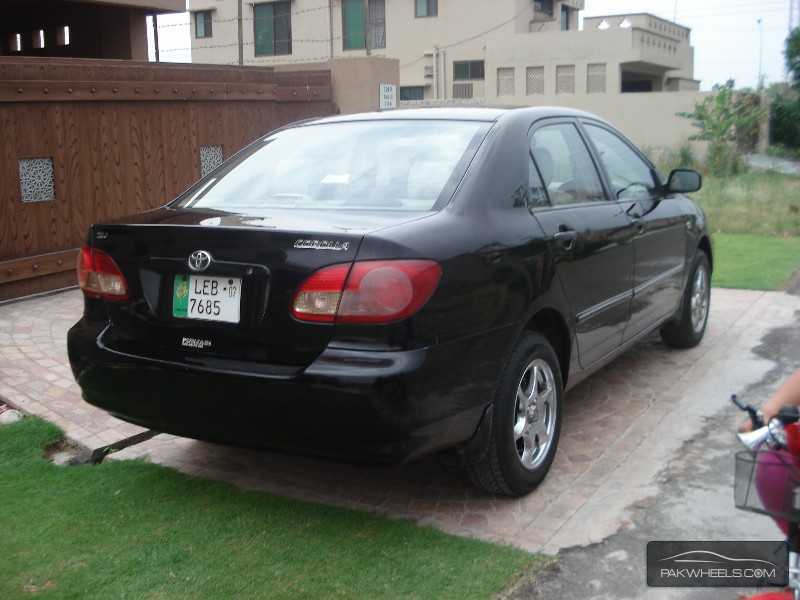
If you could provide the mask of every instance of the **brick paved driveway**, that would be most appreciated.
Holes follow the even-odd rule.
[[[800,307],[800,298],[778,293],[715,290],[708,338],[698,349],[682,352],[667,350],[655,335],[573,390],[568,396],[562,438],[556,461],[545,483],[534,493],[520,500],[494,499],[482,495],[431,458],[402,468],[351,466],[298,457],[231,448],[163,435],[117,454],[118,458],[143,457],[199,476],[227,480],[235,484],[319,502],[349,506],[412,519],[458,534],[511,543],[530,550],[557,551],[564,546],[598,541],[625,523],[624,507],[645,495],[666,458],[696,431],[691,424],[721,407],[725,395],[757,380],[769,366],[753,362],[749,351],[767,330],[791,320]],[[0,395],[19,407],[59,424],[70,437],[94,449],[142,430],[119,421],[82,402],[67,363],[65,343],[66,330],[79,318],[82,301],[78,291],[70,291],[0,306]]]

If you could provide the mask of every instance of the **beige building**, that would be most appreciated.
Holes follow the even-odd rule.
[[[190,0],[193,62],[256,65],[274,65],[329,61],[334,59],[372,55],[397,59],[400,64],[400,100],[408,102],[442,102],[451,100],[511,104],[539,104],[546,98],[576,96],[634,92],[697,91],[698,83],[693,77],[694,58],[689,29],[649,14],[639,14],[586,18],[579,31],[579,12],[585,8],[583,0],[336,0]]]

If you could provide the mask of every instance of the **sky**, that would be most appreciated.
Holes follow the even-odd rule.
[[[757,87],[759,71],[759,45],[763,38],[762,69],[767,84],[785,80],[783,49],[789,26],[789,1],[795,1],[794,25],[800,23],[800,0],[586,0],[586,10],[581,13],[585,17],[614,14],[648,12],[670,20],[676,17],[677,22],[692,29],[692,42],[695,48],[695,78],[701,80],[701,89],[708,90],[715,84],[734,79],[738,87]],[[187,62],[191,61],[188,13],[159,16],[159,40],[162,61]],[[152,34],[150,34],[151,56],[152,61]],[[760,35],[758,19],[762,19]],[[467,2],[478,0],[461,0]]]

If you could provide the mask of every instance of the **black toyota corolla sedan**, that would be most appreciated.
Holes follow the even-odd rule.
[[[517,109],[424,109],[317,119],[277,130],[247,146],[164,208],[92,227],[79,258],[78,278],[85,297],[85,315],[69,332],[69,359],[86,401],[130,422],[156,430],[217,442],[266,447],[354,460],[397,462],[444,450],[457,459],[477,485],[495,494],[524,495],[546,476],[558,446],[565,391],[656,329],[670,346],[688,348],[701,342],[708,319],[712,254],[704,214],[685,194],[701,188],[700,174],[680,169],[663,178],[636,147],[605,121],[586,113],[552,108]]]

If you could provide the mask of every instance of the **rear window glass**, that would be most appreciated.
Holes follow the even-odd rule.
[[[429,211],[437,208],[450,197],[489,125],[479,122],[422,120],[389,120],[308,125],[280,131],[256,144],[200,181],[177,200],[174,206],[239,212],[273,208]]]

